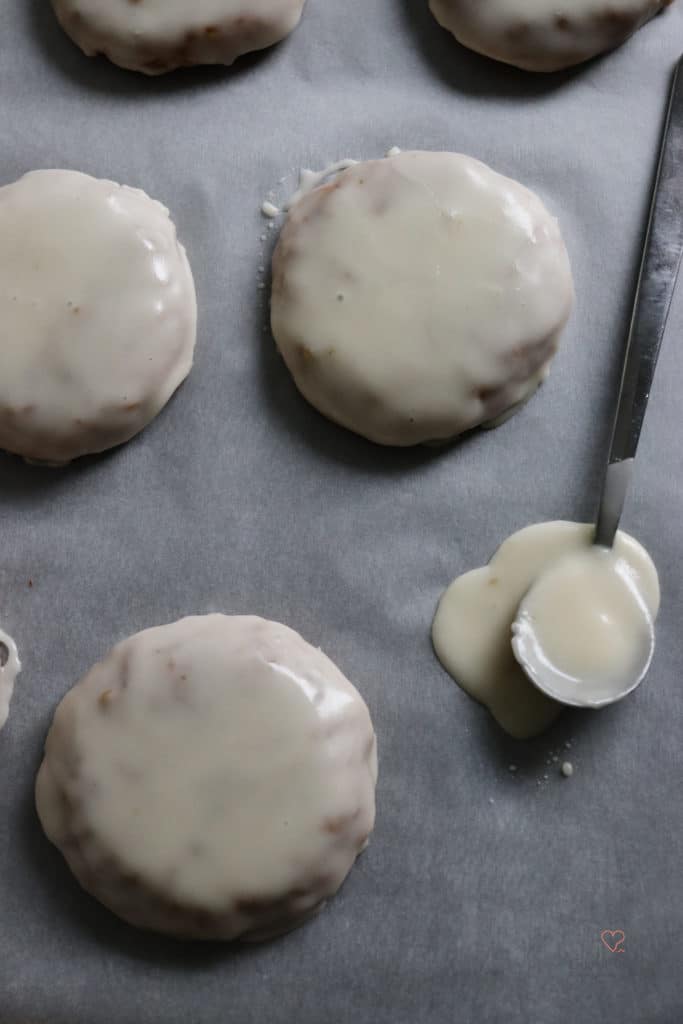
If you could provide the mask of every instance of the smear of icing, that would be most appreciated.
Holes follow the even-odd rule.
[[[286,212],[301,199],[326,180],[357,164],[357,160],[349,158],[344,158],[329,165],[320,171],[313,171],[309,169],[302,169],[300,172],[298,188],[284,204],[283,208]]]
[[[0,730],[4,726],[8,718],[10,701],[12,696],[16,677],[21,670],[21,666],[15,641],[0,629]]]
[[[270,219],[274,219],[285,213],[301,199],[329,178],[333,177],[352,166],[356,165],[360,161],[350,158],[343,158],[327,166],[318,172],[304,167],[299,171],[299,179],[297,188],[293,194],[278,207],[269,197],[261,204],[261,214]],[[387,151],[384,157],[389,158],[399,155],[401,151],[399,147],[395,146]],[[269,196],[275,194],[270,191]],[[281,179],[281,183],[285,180]]]

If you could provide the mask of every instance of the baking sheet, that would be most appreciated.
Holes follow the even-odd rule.
[[[5,1024],[335,1024],[473,1021],[512,1024],[672,1024],[683,1019],[681,846],[683,837],[681,578],[683,296],[679,290],[646,424],[625,526],[649,548],[661,572],[663,602],[655,661],[646,684],[621,706],[593,715],[567,714],[550,734],[530,744],[511,741],[445,675],[430,651],[429,628],[437,598],[452,576],[483,563],[508,534],[532,521],[592,515],[666,92],[673,62],[683,47],[683,4],[677,4],[617,52],[575,72],[545,79],[497,66],[458,47],[430,18],[425,0],[310,0],[300,29],[284,45],[225,70],[182,73],[151,81],[83,57],[57,29],[46,0],[2,0],[0,7],[0,183],[35,167],[72,167],[141,187],[170,206],[195,271],[200,312],[196,365],[188,382],[145,433],[117,451],[50,473],[0,454],[0,622],[17,638],[23,663],[8,725],[0,736],[0,1023]],[[135,932],[84,895],[40,832],[32,804],[32,783],[53,709],[63,694],[111,644],[143,627],[207,611],[253,612],[285,621],[327,652],[363,691],[380,737],[377,832],[340,894],[314,922],[278,942],[242,951],[180,944]],[[536,188],[561,219],[575,270],[578,304],[548,384],[516,417],[496,431],[476,434],[449,450],[384,451],[326,422],[297,396],[266,329],[267,289],[257,287],[273,238],[258,210],[273,185],[291,192],[296,170],[345,156],[376,157],[392,146],[461,149]],[[547,756],[569,741],[575,776],[562,781]],[[600,942],[603,929],[624,929],[624,954],[613,954]]]

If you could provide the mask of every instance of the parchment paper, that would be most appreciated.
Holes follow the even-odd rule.
[[[194,372],[164,412],[138,439],[111,453],[52,473],[0,454],[0,621],[19,643],[23,663],[8,725],[0,736],[0,1021],[4,1024],[448,1024],[675,1024],[682,1020],[683,653],[681,649],[683,294],[677,299],[645,428],[625,526],[648,547],[661,571],[663,598],[656,658],[646,684],[621,706],[595,714],[567,714],[549,735],[533,743],[513,743],[443,672],[430,650],[429,629],[437,598],[454,575],[483,563],[509,533],[539,519],[590,517],[593,513],[668,83],[683,41],[683,4],[678,3],[617,52],[570,74],[539,78],[496,65],[461,49],[429,16],[426,0],[310,0],[299,30],[283,45],[227,70],[181,73],[153,81],[83,57],[58,29],[46,0],[2,0],[0,7],[0,183],[35,167],[73,167],[143,188],[169,205],[193,263],[201,311]],[[381,749],[377,828],[371,843],[339,895],[314,922],[276,943],[244,950],[178,944],[133,931],[82,893],[40,831],[31,788],[51,714],[62,695],[116,640],[147,626],[218,609],[282,619],[325,650],[361,689],[373,713]],[[327,423],[299,398],[266,330],[267,288],[257,288],[273,239],[258,211],[269,188],[292,191],[296,170],[344,156],[376,157],[392,146],[465,150],[538,190],[561,220],[575,270],[578,304],[548,384],[516,417],[494,432],[477,433],[449,450],[385,451]],[[548,757],[567,741],[576,773],[565,781]],[[604,929],[624,929],[624,953],[610,953],[599,937]]]

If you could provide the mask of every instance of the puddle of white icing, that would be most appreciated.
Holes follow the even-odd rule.
[[[514,534],[504,542],[487,565],[458,577],[441,597],[432,628],[432,637],[436,653],[445,668],[468,694],[486,706],[501,727],[515,738],[528,738],[543,732],[560,714],[562,705],[541,694],[528,679],[514,658],[511,643],[511,629],[520,601],[545,568],[567,554],[589,549],[593,535],[592,525],[557,521],[532,525]],[[615,553],[628,565],[632,580],[654,619],[659,605],[659,584],[656,570],[647,552],[630,536],[620,531],[615,542]]]
[[[584,550],[574,551],[543,572],[524,599],[520,614],[513,627],[512,649],[524,664],[525,654],[541,674],[544,691],[562,702],[584,706],[598,707],[618,699],[636,686],[649,667],[653,648],[654,626],[652,615],[626,560],[612,550],[592,546]]]
[[[4,726],[8,718],[10,702],[13,692],[15,680],[21,668],[16,645],[12,638],[0,629],[0,730]]]

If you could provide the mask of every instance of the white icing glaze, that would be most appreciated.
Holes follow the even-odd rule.
[[[262,203],[261,212],[268,218],[273,219],[289,211],[293,205],[329,179],[335,177],[344,170],[360,162],[351,158],[343,158],[328,165],[320,171],[314,171],[308,168],[300,168],[298,185],[295,191],[288,199],[284,201],[281,208],[275,205],[269,198]],[[398,155],[401,151],[398,147],[393,147],[384,155],[388,158]],[[279,184],[283,184],[283,178]]]
[[[532,71],[550,72],[578,64],[623,42],[642,25],[673,0],[429,0],[429,6],[436,19],[464,45],[487,56]]]
[[[262,203],[261,210],[262,214],[271,219],[277,218],[291,209],[294,204],[330,178],[335,176],[349,167],[359,162],[350,158],[343,158],[328,165],[320,171],[314,171],[308,168],[300,168],[297,189],[283,202],[281,207],[276,206],[269,198]]]
[[[512,651],[523,666],[526,652],[542,673],[544,692],[561,702],[583,706],[599,707],[623,696],[639,682],[650,664],[654,632],[652,602],[657,606],[659,598],[654,566],[650,563],[644,580],[642,572],[634,573],[629,562],[617,550],[591,547],[572,551],[542,572],[525,597],[513,627]]]
[[[565,555],[589,549],[593,535],[593,526],[558,521],[533,525],[514,534],[501,545],[487,566],[464,574],[454,581],[441,598],[432,628],[434,650],[447,671],[468,694],[485,705],[502,728],[516,738],[527,738],[543,732],[559,715],[562,705],[540,693],[528,679],[514,658],[511,643],[511,629],[520,601],[545,569]],[[629,535],[619,531],[615,543],[615,552],[628,565],[631,575],[655,619],[659,604],[659,588],[656,570],[646,551]]]
[[[301,393],[324,415],[376,442],[398,446],[446,439],[495,418],[528,397],[546,371],[573,303],[573,287],[568,257],[556,222],[535,194],[470,157],[451,153],[403,152],[389,158],[356,164],[293,203],[273,258],[272,332]]]
[[[21,665],[16,645],[13,639],[0,629],[0,730],[6,724],[9,714],[10,703],[13,693],[16,678],[21,669]]]
[[[200,64],[232,64],[239,55],[276,44],[295,29],[300,20],[305,0],[159,0],[51,0],[57,17],[66,32],[88,56],[103,54],[119,66],[154,76],[184,66]]]
[[[303,198],[330,178],[335,177],[343,171],[359,163],[359,161],[349,158],[343,158],[328,165],[320,171],[316,171],[306,168],[300,169],[298,187],[284,204],[281,212],[287,212]]]
[[[368,710],[357,691],[328,658],[289,628],[254,617],[209,615],[143,631],[117,645],[60,703],[49,734],[36,788],[37,809],[46,834],[63,852],[80,883],[116,913],[139,926],[195,938],[262,937],[300,923],[338,889],[373,828],[377,766],[375,739]]]
[[[196,300],[191,270],[166,208],[141,191],[65,169],[36,171],[0,189],[0,317],[4,329],[0,345],[0,447],[30,459],[57,464],[119,444],[139,432],[160,410],[191,369],[196,331]]]

